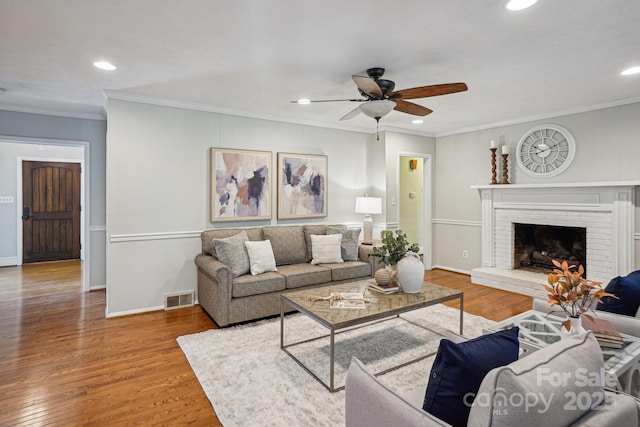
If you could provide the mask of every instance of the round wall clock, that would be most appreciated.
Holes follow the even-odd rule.
[[[533,128],[525,133],[520,140],[517,146],[516,156],[519,167],[527,174],[534,177],[551,177],[559,174],[568,168],[574,158],[576,149],[575,140],[568,130],[560,126],[549,124],[545,124]]]

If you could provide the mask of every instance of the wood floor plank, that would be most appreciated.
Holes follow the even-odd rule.
[[[47,425],[72,426],[188,425],[219,426],[219,421],[176,341],[177,337],[216,328],[215,324],[199,306],[171,311],[161,311],[110,319],[104,319],[106,298],[105,291],[82,292],[82,261],[66,261],[0,268],[0,405],[0,425],[13,426]],[[531,308],[531,298],[471,284],[467,275],[438,270],[425,273],[425,280],[464,291],[465,311],[495,320],[502,320]],[[447,304],[457,308],[456,301]]]

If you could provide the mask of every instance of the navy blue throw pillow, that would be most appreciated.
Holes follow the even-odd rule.
[[[514,327],[510,329],[486,335],[464,342],[456,344],[447,339],[442,339],[431,371],[423,405],[424,410],[455,427],[460,426],[466,426],[472,403],[484,377],[492,369],[506,365],[518,359],[519,352],[518,327]]]
[[[640,269],[623,277],[619,276],[611,280],[604,290],[615,295],[619,298],[607,297],[603,298],[603,303],[598,303],[597,310],[605,311],[634,317],[640,306]]]

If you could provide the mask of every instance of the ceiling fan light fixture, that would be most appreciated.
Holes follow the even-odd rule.
[[[366,115],[375,119],[378,119],[385,116],[392,110],[395,108],[396,104],[394,101],[386,100],[375,100],[373,101],[365,102],[359,106],[359,109]]]
[[[416,124],[421,124],[425,121],[421,119],[415,119],[411,121],[413,122],[411,123]]]
[[[538,0],[509,0],[505,6],[507,10],[513,11],[517,11],[525,9],[530,7],[534,5],[537,1]]]

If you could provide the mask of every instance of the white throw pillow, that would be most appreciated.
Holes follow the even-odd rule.
[[[273,250],[269,240],[262,241],[246,241],[245,244],[248,254],[250,262],[250,271],[252,275],[256,275],[271,271],[277,271]]]
[[[336,263],[342,263],[343,261],[341,254],[341,248],[342,234],[324,235],[315,235],[311,234],[312,250],[312,257],[311,264]]]

